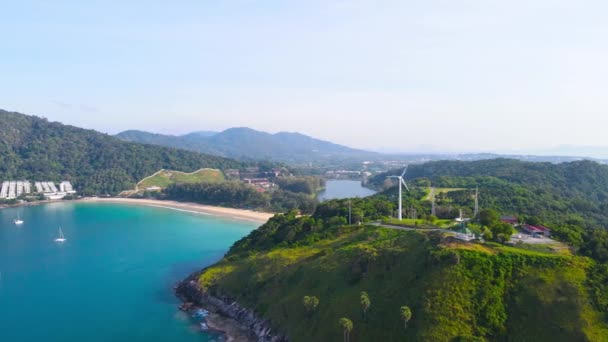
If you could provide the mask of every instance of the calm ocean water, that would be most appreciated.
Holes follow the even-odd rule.
[[[201,333],[199,328],[184,314],[177,310],[178,301],[174,296],[172,288],[175,283],[192,272],[218,260],[234,242],[256,228],[255,224],[172,210],[131,205],[80,203],[57,203],[31,207],[0,210],[0,341],[212,341],[214,337]],[[63,244],[53,243],[60,225],[68,241]],[[18,212],[26,223],[19,227],[12,223]]]
[[[319,201],[334,199],[338,199],[356,197],[363,197],[370,196],[376,193],[375,191],[364,187],[361,185],[361,181],[345,180],[327,180],[326,183],[326,188],[323,192],[319,193],[318,197]]]

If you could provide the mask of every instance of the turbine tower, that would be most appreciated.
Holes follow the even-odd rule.
[[[394,178],[398,179],[399,184],[398,185],[399,189],[398,190],[398,220],[402,220],[402,190],[401,185],[405,186],[406,190],[409,191],[409,189],[406,183],[403,178],[407,170],[408,166],[406,165],[401,175],[399,176],[388,176],[388,178]]]

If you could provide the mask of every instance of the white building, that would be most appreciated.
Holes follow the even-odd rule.
[[[76,192],[73,189],[73,187],[69,181],[62,181],[59,186],[60,192],[72,193]]]
[[[8,181],[4,181],[0,189],[0,198],[6,198],[8,197],[8,193],[9,183]]]
[[[73,194],[77,192],[73,190],[73,187],[69,181],[60,182],[59,190],[54,182],[45,181],[43,182],[34,182],[35,193],[42,193],[47,199],[60,199],[64,197],[68,194]],[[33,194],[32,183],[26,180],[20,181],[14,181],[10,180],[8,181],[2,181],[0,188],[0,199],[13,199],[23,195]]]

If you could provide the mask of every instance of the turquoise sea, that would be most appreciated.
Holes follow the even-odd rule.
[[[0,210],[0,341],[213,341],[216,337],[201,333],[199,327],[186,315],[177,309],[179,302],[175,297],[172,289],[175,283],[189,274],[219,259],[233,243],[256,228],[257,224],[174,210],[133,205],[67,202]],[[60,225],[67,240],[64,244],[54,243]],[[13,219],[19,214],[25,222],[22,226],[14,226]]]

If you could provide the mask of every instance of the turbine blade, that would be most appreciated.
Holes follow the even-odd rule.
[[[406,165],[401,175],[402,178],[405,174],[408,168],[408,165]]]
[[[410,191],[406,183],[403,178],[400,178],[401,183],[403,184],[408,191]]]

